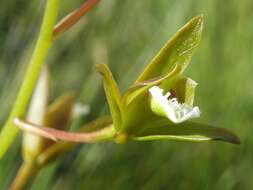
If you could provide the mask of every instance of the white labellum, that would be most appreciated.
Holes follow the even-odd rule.
[[[153,87],[149,89],[149,91],[152,97],[151,100],[151,107],[152,111],[158,115],[166,117],[174,123],[180,123],[185,121],[189,119],[196,118],[200,116],[200,111],[198,107],[196,106],[194,107],[185,103],[182,104],[178,102],[176,98],[171,98],[170,100],[169,96],[172,94],[168,91],[164,96],[163,93],[163,89],[162,89],[157,86],[153,86]]]

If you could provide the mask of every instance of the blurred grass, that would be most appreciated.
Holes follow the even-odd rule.
[[[203,12],[205,16],[205,22],[202,42],[187,71],[187,75],[198,81],[199,85],[197,91],[196,104],[200,106],[202,113],[200,120],[228,128],[236,132],[241,138],[242,144],[238,146],[222,143],[214,142],[199,144],[195,143],[175,142],[131,143],[121,146],[110,143],[99,145],[82,145],[62,157],[54,164],[49,166],[43,170],[30,188],[36,190],[51,189],[60,190],[78,189],[141,189],[145,190],[164,189],[195,189],[199,190],[220,189],[251,189],[253,185],[253,125],[253,85],[253,21],[253,0],[240,1],[236,0],[186,0],[158,0],[132,1],[102,0],[100,4],[77,25],[56,42],[47,60],[52,70],[52,99],[68,90],[80,92],[79,100],[92,106],[91,113],[85,120],[90,120],[102,114],[108,114],[108,109],[105,105],[105,99],[99,75],[94,71],[94,65],[101,62],[109,64],[115,77],[119,83],[122,91],[133,82],[144,67],[165,42],[171,36],[192,17]],[[18,89],[29,53],[37,34],[43,8],[44,1],[11,1],[3,0],[0,7],[0,107],[1,115],[0,120],[2,124],[6,118]],[[20,153],[20,137],[6,157],[0,161],[0,189],[6,189],[15,175],[21,160]],[[61,0],[61,17],[81,4],[81,0],[71,1]]]

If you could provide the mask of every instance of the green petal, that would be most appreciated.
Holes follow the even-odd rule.
[[[129,104],[136,98],[144,92],[146,91],[153,86],[160,85],[163,81],[168,80],[178,75],[182,70],[182,66],[180,65],[176,65],[174,69],[169,73],[166,75],[165,76],[156,78],[141,82],[136,83],[127,90],[123,98],[124,105],[128,105]]]
[[[165,44],[165,45],[151,61],[151,62],[137,80],[136,83],[140,82],[163,75],[169,72],[174,68],[176,64],[182,64],[185,69],[190,61],[195,49],[197,48],[200,42],[203,25],[203,15],[201,15],[196,17],[191,20],[175,34],[176,35]]]
[[[114,79],[110,70],[106,64],[100,64],[96,66],[97,71],[102,75],[103,79],[104,88],[109,106],[110,107],[110,111],[113,119],[114,125],[116,129],[119,129],[121,125],[121,120],[122,108],[121,97],[120,92],[116,83]]]
[[[166,76],[151,80],[138,83],[133,86],[128,90],[123,98],[124,108],[124,121],[122,125],[122,131],[128,133],[134,133],[134,131],[139,129],[143,125],[145,125],[145,123],[149,123],[151,121],[157,121],[157,119],[161,119],[150,109],[150,96],[148,90],[150,88],[155,85],[159,86],[161,82],[168,81],[174,81],[175,78],[178,78],[178,74],[182,69],[181,65],[176,65],[176,66],[173,71],[166,75]],[[136,129],[136,126],[140,126],[138,127]]]
[[[175,82],[171,88],[171,90],[176,94],[174,94],[178,100],[179,102],[188,104],[189,105],[193,105],[195,93],[195,91],[197,84],[195,81],[190,78],[182,76],[181,75]],[[161,88],[165,89],[169,89],[162,85]]]
[[[227,142],[235,144],[240,144],[240,141],[238,137],[234,134],[226,129],[222,128],[215,127],[205,124],[191,122],[187,122],[180,124],[174,125],[164,120],[162,120],[155,126],[156,125],[149,126],[138,133],[137,133],[135,137],[132,138],[135,140],[141,141],[154,140],[175,140],[190,141],[194,141],[198,142],[203,141],[218,140]]]

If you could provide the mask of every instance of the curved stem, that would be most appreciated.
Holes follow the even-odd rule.
[[[22,84],[16,100],[14,104],[13,108],[8,119],[3,128],[0,135],[0,159],[4,155],[13,141],[17,134],[18,130],[13,123],[13,119],[16,117],[22,117],[26,110],[31,96],[34,88],[36,84],[41,68],[44,62],[52,43],[53,28],[55,24],[57,16],[59,0],[48,0],[47,3],[41,28],[38,40],[37,41],[36,46],[26,72],[25,77]]]
[[[116,132],[113,125],[91,132],[81,132],[83,133],[77,132],[69,132],[55,129],[47,127],[45,127],[22,120],[16,117],[14,121],[17,126],[18,126],[23,130],[50,139],[55,141],[60,140],[83,143],[92,143],[99,142],[101,141],[110,139],[114,137]]]
[[[53,35],[54,38],[56,38],[61,34],[63,33],[70,28],[75,24],[88,12],[101,0],[87,0],[86,2],[81,5],[81,6],[70,13],[59,22],[57,24],[54,28]]]
[[[74,148],[77,144],[73,142],[65,142],[61,141],[63,142],[58,142],[50,146],[37,157],[37,162],[38,166],[43,166],[48,163],[53,161],[54,160],[61,154],[70,150]],[[94,120],[86,124],[80,128],[79,127],[78,132],[84,132],[89,133],[93,131],[100,130],[103,128],[106,128],[106,126],[110,126],[112,125],[112,121],[110,117],[103,117]]]
[[[30,162],[31,161],[27,162],[23,162],[17,174],[15,179],[11,185],[10,190],[21,190],[25,188],[32,177],[34,177],[36,172],[38,171],[35,165],[34,166],[34,162]]]

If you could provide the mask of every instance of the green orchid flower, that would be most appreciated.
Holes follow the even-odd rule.
[[[111,113],[112,121],[103,123],[98,122],[100,128],[83,133],[61,131],[22,121],[16,118],[15,123],[24,130],[55,140],[60,139],[67,141],[87,143],[94,143],[106,140],[114,140],[119,143],[123,143],[129,140],[135,140],[139,141],[146,140],[173,140],[196,141],[221,140],[232,143],[239,144],[240,142],[239,138],[231,132],[225,129],[191,121],[190,120],[201,116],[199,107],[193,105],[194,101],[195,91],[197,84],[194,80],[183,75],[184,71],[190,62],[192,57],[200,42],[203,25],[203,16],[201,15],[192,19],[175,34],[164,46],[151,61],[134,83],[126,91],[122,96],[121,93],[115,81],[109,68],[106,64],[100,64],[96,66],[97,70],[102,76],[104,89]]]
[[[201,15],[194,18],[178,31],[174,37],[168,41],[165,45],[151,61],[143,72],[129,89],[122,95],[107,65],[101,64],[97,66],[98,72],[102,75],[104,87],[114,125],[117,135],[116,139],[120,142],[126,141],[127,139],[142,140],[172,139],[179,140],[201,141],[208,140],[221,140],[233,143],[239,143],[239,139],[232,133],[224,129],[211,126],[204,124],[196,123],[189,120],[200,116],[200,110],[197,106],[193,106],[195,90],[197,83],[191,79],[182,74],[188,65],[194,53],[200,42],[203,25],[203,16]]]

